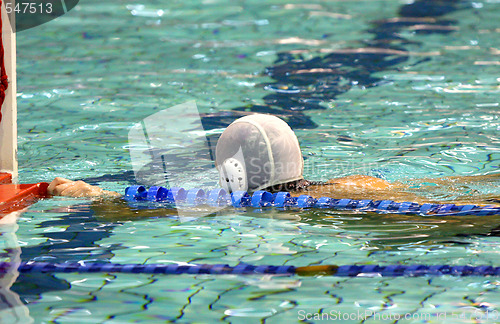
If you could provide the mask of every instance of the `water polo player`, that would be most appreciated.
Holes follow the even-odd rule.
[[[275,116],[262,114],[255,114],[240,118],[229,125],[219,138],[216,148],[216,165],[219,172],[220,185],[229,192],[244,190],[251,192],[258,190],[266,190],[272,192],[289,191],[294,197],[305,193],[314,197],[327,196],[337,198],[385,200],[427,202],[432,200],[408,191],[409,186],[401,183],[390,183],[382,179],[365,175],[351,175],[322,182],[305,180],[303,176],[304,164],[298,140],[295,134],[286,122]],[[466,203],[489,204],[498,202],[498,197],[487,197],[475,195],[463,195],[463,186],[480,181],[496,181],[500,178],[497,173],[492,175],[459,177],[451,177],[436,179],[421,179],[413,181],[424,185],[420,189],[423,193],[430,184],[444,186],[449,190],[459,187],[459,193],[454,199],[454,203]],[[81,181],[73,181],[57,177],[49,186],[49,194],[78,197],[115,196],[120,194],[104,190]]]

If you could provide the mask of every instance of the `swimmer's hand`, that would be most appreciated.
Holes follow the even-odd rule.
[[[49,185],[47,189],[49,195],[57,196],[80,197],[116,197],[121,195],[117,193],[110,191],[106,191],[99,187],[91,185],[83,181],[74,181],[60,177],[56,177]]]

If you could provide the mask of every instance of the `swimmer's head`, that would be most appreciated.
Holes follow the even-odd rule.
[[[271,115],[255,114],[238,119],[228,126],[219,139],[216,148],[216,164],[219,171],[221,187],[231,192],[241,190],[253,191],[301,179],[303,178],[303,159],[297,137],[288,124],[279,118]]]

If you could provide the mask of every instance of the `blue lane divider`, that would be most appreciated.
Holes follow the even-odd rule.
[[[133,201],[143,200],[147,198],[147,192],[145,187],[136,185],[134,186],[128,187],[125,189],[125,193],[124,197],[126,200]]]
[[[40,272],[45,273],[113,273],[176,274],[207,274],[216,275],[227,274],[250,275],[268,274],[277,275],[300,275],[305,276],[326,275],[346,277],[365,276],[375,276],[394,277],[405,276],[409,277],[430,276],[500,276],[500,267],[496,267],[484,265],[478,266],[422,265],[389,265],[385,266],[375,265],[323,265],[299,267],[279,265],[258,265],[240,264],[232,267],[226,264],[125,264],[99,263],[59,263],[37,262],[23,262],[18,265],[7,262],[0,262],[0,273],[8,273],[16,266],[20,273]]]
[[[162,201],[166,200],[168,195],[168,191],[167,189],[163,187],[153,186],[147,191],[146,200],[151,201]]]
[[[231,202],[232,206],[237,207],[235,208],[245,207],[249,206],[251,202],[251,198],[249,194],[247,192],[241,191],[237,191],[231,194]]]
[[[200,189],[190,189],[192,190],[188,190],[186,196],[186,200],[189,205],[198,205],[202,202],[203,202],[205,197],[205,193],[204,190]]]
[[[216,190],[211,190],[207,195],[207,203],[208,205],[216,207],[221,206],[225,206],[229,204],[230,199],[224,189],[214,189]]]
[[[427,203],[420,205],[413,202],[405,202],[399,203],[389,200],[376,201],[369,200],[336,199],[328,197],[321,197],[317,199],[307,195],[302,195],[297,198],[292,196],[287,192],[279,192],[275,194],[265,191],[256,191],[252,195],[243,191],[239,191],[229,194],[223,189],[217,189],[206,192],[198,188],[187,190],[178,187],[169,189],[155,186],[148,189],[138,185],[125,188],[124,199],[130,202],[144,201],[157,202],[177,203],[189,206],[207,205],[214,206],[232,206],[237,208],[250,207],[260,208],[267,207],[290,208],[318,208],[355,210],[403,214],[416,214],[448,216],[477,215],[477,216],[500,215],[500,207],[489,206],[443,204],[431,204]],[[161,204],[157,205],[152,204],[147,208],[165,208],[166,206]]]
[[[251,202],[251,206],[254,207],[267,207],[272,206],[273,201],[274,197],[270,192],[262,191],[257,191],[252,195]]]

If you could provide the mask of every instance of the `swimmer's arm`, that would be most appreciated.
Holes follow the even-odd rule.
[[[50,195],[57,196],[80,197],[121,197],[119,193],[111,191],[107,191],[97,186],[94,186],[82,181],[74,181],[64,178],[56,177],[49,185],[47,190]],[[392,185],[388,182],[382,179],[363,175],[353,175],[340,178],[332,179],[327,182],[333,184],[338,188],[340,187],[348,189],[353,188],[375,190],[385,190],[390,189]]]
[[[329,180],[327,183],[335,184],[337,186],[348,188],[353,187],[361,189],[376,190],[405,189],[407,186],[401,183],[389,183],[389,182],[379,178],[363,175],[353,175]],[[443,185],[448,184],[466,184],[491,181],[498,181],[500,178],[500,173],[495,173],[495,174],[472,176],[455,176],[440,178],[426,179],[428,178],[409,180],[412,182],[426,183],[427,182]]]
[[[452,176],[437,178],[428,178],[412,179],[409,181],[420,183],[431,183],[440,185],[461,184],[474,184],[491,182],[500,180],[500,173],[495,173],[491,174],[485,175],[461,176]]]
[[[56,177],[49,185],[47,189],[48,194],[54,196],[82,197],[120,197],[121,195],[116,192],[103,190],[101,187],[91,185],[83,181],[74,181],[60,177]]]
[[[81,197],[98,198],[93,200],[91,207],[94,212],[96,217],[103,218],[109,221],[119,221],[142,218],[172,216],[177,214],[176,210],[166,209],[136,209],[132,208],[122,199],[120,194],[116,192],[104,190],[98,186],[94,186],[82,181],[73,181],[68,179],[57,177],[49,185],[48,189],[48,194],[54,196]]]
[[[376,190],[387,190],[394,186],[387,181],[379,178],[363,175],[352,175],[348,176],[329,180],[327,183],[334,184],[335,186],[347,189],[351,189],[355,188],[359,189]]]
[[[408,184],[399,182],[390,183],[382,179],[361,175],[355,175],[330,180],[326,183],[333,184],[330,189],[329,186],[313,186],[308,189],[311,194],[318,196],[327,196],[339,198],[380,200],[409,201],[420,203],[448,203],[463,204],[492,205],[496,206],[500,204],[500,200],[497,195],[467,195],[454,201],[440,201],[425,197],[425,195],[418,195],[413,192],[407,190],[411,187]],[[457,188],[462,191],[461,185],[486,183],[493,182],[500,180],[500,173],[494,173],[496,174],[472,176],[460,176],[432,179],[421,179],[409,180],[410,182],[415,183],[427,184],[432,183],[448,189],[452,192],[457,192]]]
[[[404,185],[397,183],[390,183],[382,179],[364,175],[353,175],[344,177],[332,179],[323,184],[310,186],[304,191],[291,192],[292,196],[298,196],[305,194],[315,197],[330,197],[338,199],[360,199],[380,200],[411,201],[420,202],[419,197],[412,193],[405,192]]]

